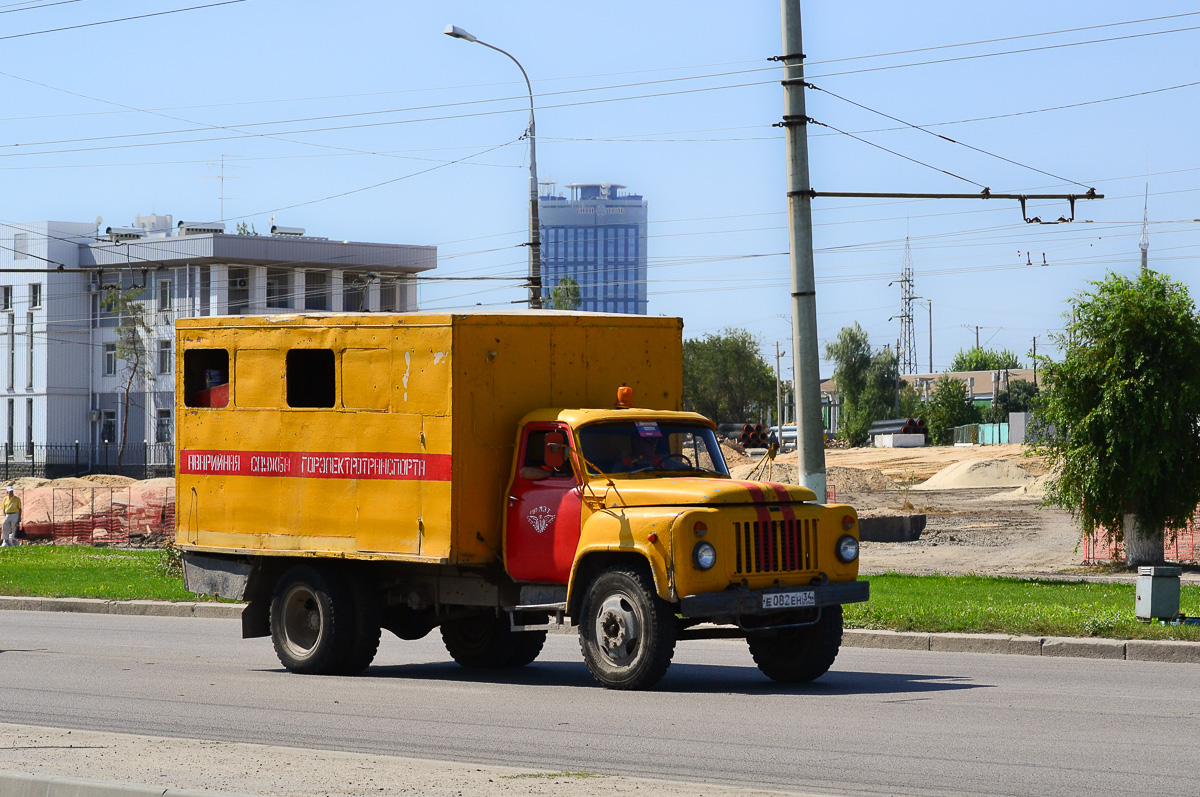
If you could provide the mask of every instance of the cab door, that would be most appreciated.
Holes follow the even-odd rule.
[[[519,467],[508,492],[504,542],[505,565],[510,577],[519,582],[567,584],[580,536],[582,502],[568,450],[571,438],[568,427],[554,423],[534,423],[525,428],[517,455]],[[556,462],[547,463],[546,446],[548,440],[560,443],[563,454],[561,466]]]

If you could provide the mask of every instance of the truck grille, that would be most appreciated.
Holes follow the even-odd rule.
[[[736,575],[814,570],[818,569],[816,540],[818,523],[816,519],[797,519],[745,522],[734,522]]]

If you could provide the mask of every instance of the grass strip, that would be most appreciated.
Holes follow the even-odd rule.
[[[844,614],[846,627],[920,632],[1001,633],[1013,635],[1095,637],[1127,639],[1180,639],[1200,641],[1200,627],[1139,622],[1135,616],[1135,584],[1129,583],[1095,582],[976,576],[919,576],[891,573],[870,576],[871,598],[867,603],[846,605]],[[1186,614],[1200,614],[1200,586],[1184,585],[1181,589],[1181,610]]]
[[[186,591],[183,585],[182,572],[174,549],[130,550],[70,545],[25,545],[17,547],[0,548],[0,594],[27,597],[80,597],[119,600],[145,599],[171,601],[209,600]]]

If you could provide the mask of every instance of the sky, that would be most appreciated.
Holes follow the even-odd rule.
[[[517,66],[496,51],[442,34],[451,22],[515,56],[530,76],[536,100],[538,173],[544,181],[621,183],[648,200],[649,310],[684,319],[686,338],[745,328],[757,337],[768,360],[791,349],[787,212],[781,68],[768,59],[781,53],[780,4],[769,0],[587,3],[252,0],[0,0],[0,224],[54,219],[128,226],[140,213],[250,224],[263,233],[275,222],[335,239],[438,246],[437,271],[419,287],[422,310],[521,307],[527,266],[528,96]],[[1039,354],[1053,355],[1067,301],[1110,272],[1136,272],[1144,206],[1149,208],[1150,266],[1194,287],[1200,234],[1198,125],[1200,10],[1185,2],[915,3],[809,1],[801,5],[806,65],[811,183],[817,191],[956,193],[1102,193],[1104,200],[1077,203],[1073,224],[1026,224],[1015,201],[815,198],[813,216],[820,348],[857,321],[879,348],[900,337],[900,275],[907,242],[920,301],[914,309],[918,370],[940,370],[976,342],[1027,357],[1036,336]],[[1030,214],[1048,220],[1071,214],[1066,202],[1030,202]]]

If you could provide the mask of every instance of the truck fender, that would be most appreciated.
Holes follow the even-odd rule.
[[[615,508],[594,513],[584,523],[568,586],[567,611],[570,616],[576,614],[589,585],[596,574],[617,563],[634,563],[645,567],[653,579],[656,591],[663,600],[676,603],[678,598],[673,589],[671,545],[671,529],[678,512],[656,508],[637,509]]]

